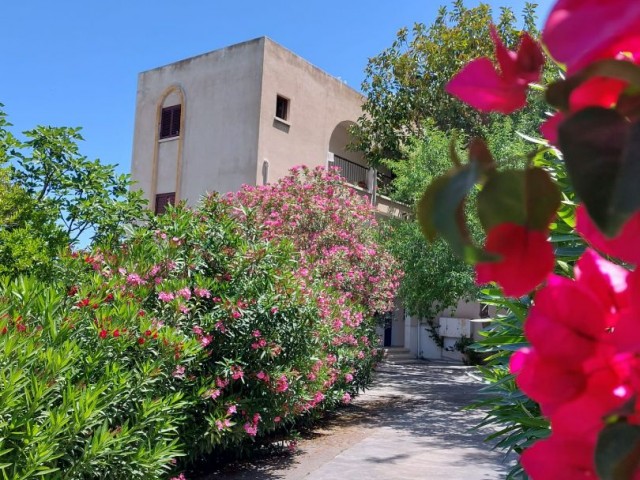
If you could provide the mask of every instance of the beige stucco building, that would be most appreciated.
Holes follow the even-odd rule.
[[[377,194],[380,183],[385,181],[386,175],[368,168],[362,155],[346,149],[350,141],[348,129],[361,114],[362,95],[355,90],[269,39],[262,37],[141,73],[138,80],[132,175],[154,209],[161,210],[165,202],[184,200],[193,205],[208,191],[236,191],[244,184],[260,185],[284,177],[292,166],[303,164],[310,166],[340,166],[349,181],[371,197],[383,213],[395,213],[402,207]]]
[[[360,93],[265,36],[141,73],[138,80],[132,167],[132,176],[156,212],[162,212],[166,204],[182,200],[194,205],[205,193],[237,191],[243,184],[262,185],[285,176],[292,166],[340,166],[344,179],[375,205],[380,215],[406,215],[410,210],[383,195],[383,187],[390,178],[388,174],[368,167],[362,155],[347,148],[350,142],[349,127],[360,117],[363,98]],[[421,323],[405,317],[403,309],[397,308],[386,334],[386,343],[409,348],[414,355],[426,356],[428,339],[421,341]]]

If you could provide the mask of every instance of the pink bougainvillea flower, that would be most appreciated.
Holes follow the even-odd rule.
[[[566,368],[577,366],[596,351],[599,339],[605,332],[607,317],[607,311],[595,296],[572,280],[555,275],[550,275],[546,286],[536,294],[534,304],[524,325],[524,330],[527,338],[540,355],[558,362],[563,362]]]
[[[526,33],[522,35],[518,51],[514,52],[507,49],[492,25],[491,30],[491,36],[494,42],[498,64],[500,68],[499,73],[490,59],[486,57],[479,58],[470,62],[450,80],[446,87],[446,91],[475,108],[483,112],[495,111],[507,114],[511,113],[523,107],[526,103],[526,92],[528,84],[539,80],[541,69],[544,63],[544,57],[538,44]]]
[[[600,106],[606,108],[610,108],[616,104],[619,96],[624,90],[628,86],[628,82],[617,79],[601,77],[595,77],[586,81],[576,88],[571,94],[569,100],[569,107],[571,111],[575,111],[592,106]]]
[[[558,406],[577,396],[585,388],[586,380],[579,368],[571,369],[561,362],[550,361],[540,357],[533,348],[523,348],[514,354],[510,360],[510,372],[516,376],[516,382],[519,388],[531,398],[541,405],[543,413],[548,416],[552,414]],[[542,377],[546,381],[539,381]]]
[[[620,52],[640,53],[640,31],[637,26],[640,22],[640,2],[625,0],[558,0],[548,17],[542,33],[542,39],[554,59],[566,65],[569,74],[576,72],[595,60],[606,58],[616,58]],[[599,28],[592,28],[595,24]]]
[[[577,210],[577,230],[580,234],[590,245],[606,254],[635,265],[640,265],[640,250],[638,240],[640,237],[640,212],[638,212],[629,219],[617,236],[611,239],[602,234],[590,218],[584,206],[580,205]]]
[[[544,138],[548,141],[550,145],[557,146],[558,144],[558,135],[557,131],[560,124],[564,119],[564,115],[560,112],[556,112],[553,116],[549,117],[541,124],[540,128],[540,132]]]
[[[521,463],[530,478],[548,480],[592,480],[597,479],[592,459],[593,447],[588,440],[577,438],[567,438],[553,434],[548,438],[539,441],[524,451],[520,458]]]
[[[494,227],[488,232],[485,248],[488,252],[500,255],[501,259],[495,262],[483,262],[476,265],[476,280],[478,284],[482,284],[495,281],[502,287],[505,294],[511,296],[520,296],[529,292],[542,282],[553,269],[554,263],[554,256],[551,244],[547,239],[547,234],[536,230],[530,230],[523,226],[510,223],[506,223]]]
[[[574,272],[576,284],[596,296],[607,312],[612,313],[617,313],[626,308],[631,300],[629,292],[628,283],[629,271],[603,258],[591,249],[587,249],[575,265]]]

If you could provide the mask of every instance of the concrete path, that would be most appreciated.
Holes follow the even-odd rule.
[[[228,467],[221,471],[212,472],[202,480],[220,478],[230,480],[306,479],[311,480],[378,480],[411,480],[415,479],[438,480],[493,480],[504,479],[508,468],[501,453],[491,451],[481,440],[487,432],[468,431],[483,417],[482,413],[475,411],[460,411],[464,406],[478,398],[481,384],[467,373],[472,371],[470,367],[422,362],[420,363],[396,365],[387,362],[379,368],[373,387],[356,399],[350,407],[342,410],[300,442],[297,453]]]

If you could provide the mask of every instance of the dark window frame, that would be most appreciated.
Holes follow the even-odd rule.
[[[289,117],[290,109],[290,99],[278,94],[276,97],[276,112],[275,117],[281,120],[288,121]]]
[[[155,200],[154,211],[156,215],[164,214],[166,210],[167,205],[175,205],[175,192],[168,192],[166,193],[156,194]]]
[[[160,131],[159,138],[162,139],[178,137],[180,134],[181,112],[181,104],[178,104],[162,108],[159,129]]]

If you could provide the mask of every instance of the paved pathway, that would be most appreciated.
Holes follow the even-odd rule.
[[[403,365],[383,364],[377,373],[373,387],[358,397],[349,408],[344,409],[302,441],[296,454],[238,465],[207,475],[203,480],[218,478],[229,480],[295,480],[299,479],[316,480],[411,480],[415,479],[438,480],[503,480],[509,468],[500,452],[493,452],[481,440],[487,432],[468,431],[484,415],[476,411],[461,411],[462,407],[479,397],[480,382],[468,375],[470,367],[423,362]]]

